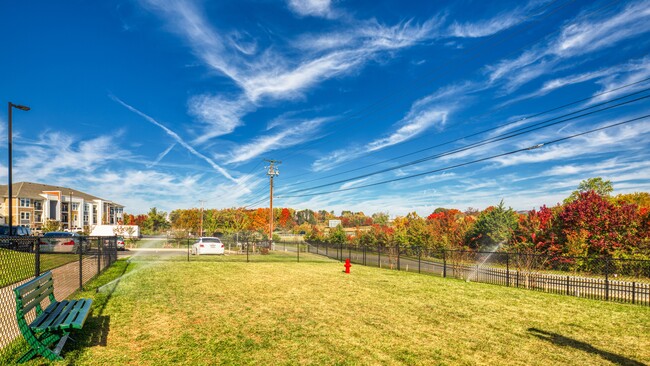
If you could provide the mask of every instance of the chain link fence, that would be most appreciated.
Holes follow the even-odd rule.
[[[635,304],[650,306],[650,260],[630,259],[620,259],[594,256],[588,257],[554,256],[529,253],[489,252],[472,251],[432,250],[416,247],[405,247],[397,245],[377,245],[371,246],[323,243],[310,243],[307,248],[308,252],[343,261],[348,257],[352,263],[396,270],[423,273],[477,282],[487,283],[586,298]]]
[[[16,319],[16,306],[14,288],[47,271],[52,271],[56,299],[60,301],[69,296],[114,262],[117,258],[117,237],[106,237],[66,236],[45,238],[40,236],[6,236],[0,238],[0,357],[4,353],[21,354],[27,350],[27,344],[22,342]],[[49,304],[49,300],[45,299],[42,304],[44,308]],[[32,312],[27,320],[32,321],[35,316]]]

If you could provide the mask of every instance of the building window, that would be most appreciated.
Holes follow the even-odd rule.
[[[41,201],[34,201],[34,209],[40,211],[43,209],[43,202]]]
[[[21,212],[20,215],[21,220],[29,220],[30,218],[30,212]]]
[[[89,217],[87,213],[86,212],[83,216],[83,220],[84,224],[88,224],[89,220]]]
[[[79,203],[72,203],[72,211],[77,211],[79,208]]]
[[[20,198],[20,207],[30,207],[30,199],[28,198]]]

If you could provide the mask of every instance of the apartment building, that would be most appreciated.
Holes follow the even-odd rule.
[[[91,228],[95,225],[106,224],[117,224],[122,221],[124,206],[103,198],[100,198],[72,188],[27,182],[21,182],[12,184],[12,200],[8,199],[8,185],[0,185],[0,191],[3,195],[3,199],[0,205],[0,214],[4,223],[8,223],[9,201],[13,206],[13,225],[29,227],[33,230],[40,230],[45,223],[51,220],[59,222],[64,230],[81,231],[86,227]]]

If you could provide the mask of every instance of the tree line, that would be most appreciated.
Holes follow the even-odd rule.
[[[611,182],[598,178],[591,178],[580,183],[577,190],[556,206],[540,208],[525,212],[516,212],[502,202],[481,211],[473,209],[461,210],[450,208],[439,208],[424,218],[414,212],[390,220],[388,213],[375,213],[369,216],[361,212],[344,211],[338,216],[331,211],[296,210],[289,208],[276,208],[273,213],[276,231],[304,234],[305,240],[316,243],[344,243],[356,245],[394,245],[435,250],[473,250],[490,251],[501,250],[558,256],[605,256],[613,258],[629,258],[650,259],[650,194],[646,192],[614,195]],[[265,236],[269,226],[269,208],[249,210],[241,208],[215,209],[180,209],[167,213],[152,208],[148,215],[125,215],[125,224],[140,225],[143,234],[168,231],[180,237],[200,234],[201,226],[205,235],[221,235],[244,231],[256,231]],[[328,220],[340,220],[341,224],[335,228],[328,228]]]

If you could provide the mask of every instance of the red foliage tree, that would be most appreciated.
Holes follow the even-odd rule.
[[[571,244],[583,246],[582,255],[594,254],[611,256],[631,251],[642,239],[642,227],[641,216],[636,204],[623,203],[614,203],[592,191],[580,193],[576,200],[565,205],[559,215],[559,227],[566,240],[566,247],[570,250]]]
[[[279,225],[283,228],[288,229],[293,226],[293,221],[291,216],[291,212],[286,208],[282,208],[282,209],[279,220]]]

